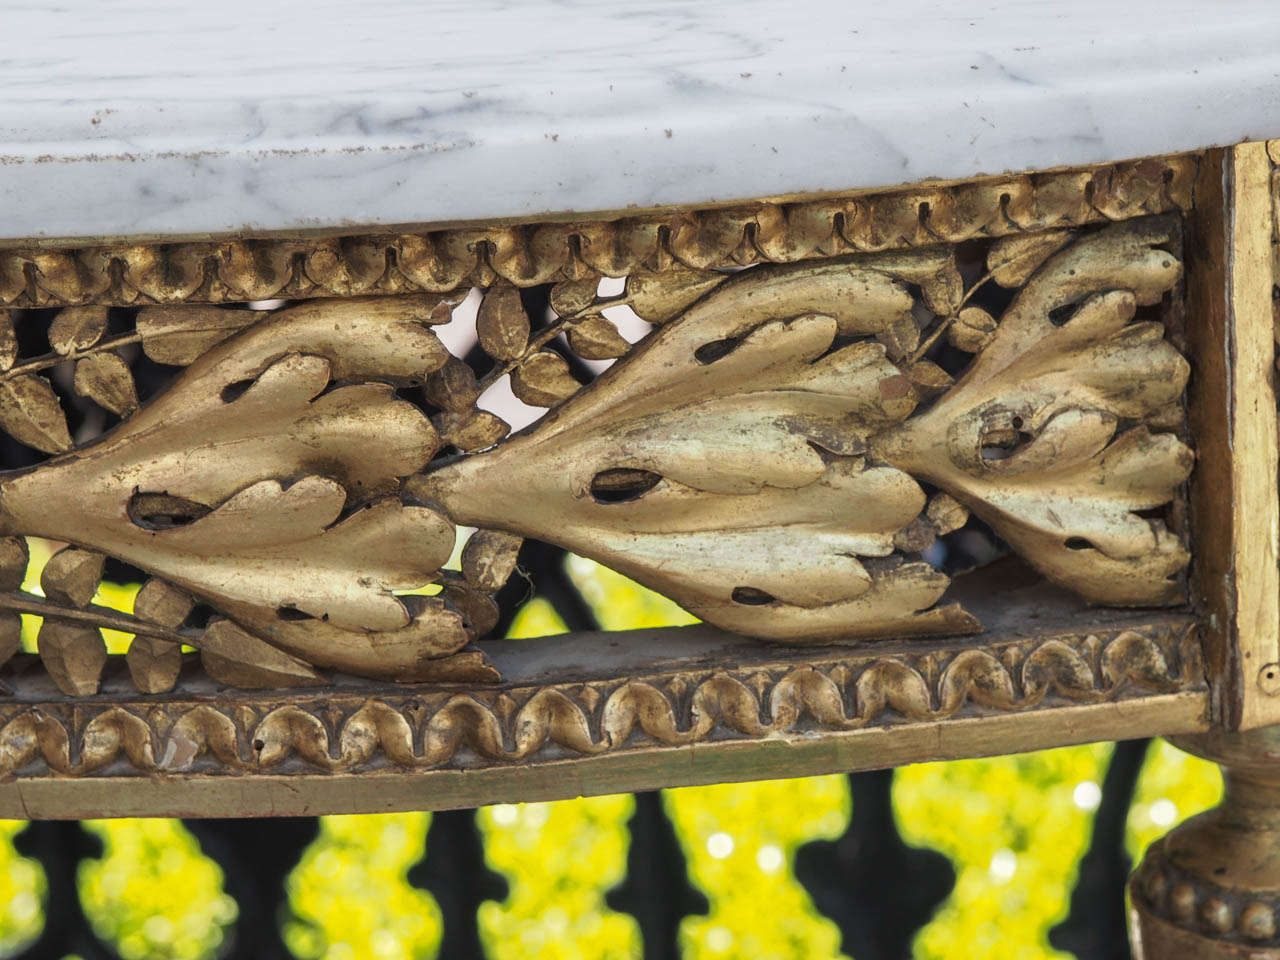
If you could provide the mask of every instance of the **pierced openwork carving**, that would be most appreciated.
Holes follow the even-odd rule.
[[[105,306],[65,308],[48,326],[49,354],[20,359],[18,330],[0,324],[0,428],[52,458],[0,479],[2,633],[10,655],[18,648],[18,612],[43,614],[40,656],[64,693],[94,693],[106,659],[99,626],[138,633],[129,663],[140,690],[169,690],[178,674],[180,643],[196,645],[215,680],[244,687],[321,683],[316,667],[399,681],[498,679],[473,642],[497,620],[492,596],[514,570],[522,536],[553,541],[630,574],[714,624],[754,636],[807,644],[854,637],[977,632],[980,622],[945,596],[950,579],[921,557],[933,542],[977,515],[1050,580],[1096,602],[1123,605],[1178,604],[1188,553],[1168,514],[1193,460],[1179,434],[1188,366],[1155,317],[1180,284],[1178,221],[1157,217],[1093,229],[1060,229],[993,241],[981,262],[951,246],[725,271],[685,267],[630,273],[621,294],[602,295],[595,277],[559,282],[550,293],[556,319],[540,326],[510,283],[490,286],[478,308],[475,337],[494,364],[484,376],[444,347],[430,327],[449,321],[467,291],[290,304],[272,311],[191,306],[142,308],[130,328],[113,333]],[[76,447],[47,372],[61,369],[76,392],[124,420],[101,437]],[[132,617],[91,606],[106,554],[152,574]],[[505,375],[517,398],[551,412],[518,435],[477,400]],[[26,535],[70,543],[44,570],[44,599],[21,592]],[[183,369],[144,403],[125,356],[139,347],[150,361]],[[625,306],[658,328],[633,348],[604,313]],[[584,390],[572,365],[606,358],[616,363]],[[475,526],[456,571],[446,569],[458,525]],[[199,626],[190,618],[197,600],[214,614]],[[1003,310],[977,305],[1002,288]]]
[[[935,608],[949,579],[912,556],[974,511],[1049,578],[1101,603],[1146,605],[1178,602],[1187,550],[1160,520],[1138,515],[1170,501],[1190,470],[1191,452],[1174,434],[1149,429],[1178,424],[1188,366],[1155,322],[1131,323],[1138,305],[1158,304],[1182,274],[1171,220],[1114,226],[1078,240],[1068,230],[994,244],[986,261],[991,279],[1020,290],[999,320],[972,307],[950,251],[928,251],[759,269],[724,280],[583,392],[524,434],[483,453],[409,480],[409,490],[441,505],[459,522],[552,540],[613,566],[677,599],[698,616],[731,630],[802,642],[838,637],[973,631],[980,626],[955,605]],[[943,334],[977,356],[956,383],[924,355]],[[922,305],[942,318],[922,339],[915,313]],[[942,491],[929,499],[920,480]]]

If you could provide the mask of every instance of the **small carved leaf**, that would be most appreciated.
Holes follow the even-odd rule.
[[[12,311],[4,311],[0,316],[0,371],[8,371],[16,361],[18,353],[18,346]]]
[[[74,376],[74,387],[77,394],[88,397],[104,408],[122,417],[126,417],[138,408],[138,399],[133,378],[127,363],[115,353],[105,352],[89,355],[77,361]]]
[[[0,590],[18,590],[24,581],[29,561],[29,552],[26,538],[21,536],[0,537]]]
[[[443,325],[452,321],[454,310],[460,301],[460,297],[445,295],[430,310],[423,322],[429,325]]]
[[[273,647],[228,620],[215,620],[204,632],[199,641],[204,668],[214,680],[221,684],[249,689],[315,685],[323,684],[323,679],[305,662]]]
[[[164,580],[152,577],[141,589],[134,600],[134,615],[140,619],[172,629],[178,628],[186,619],[196,604],[193,598]]]
[[[581,312],[592,306],[596,302],[599,283],[598,279],[595,275],[581,279],[564,281],[554,285],[550,294],[550,303],[554,311],[561,317],[567,317]]]
[[[934,276],[924,279],[921,284],[922,298],[926,306],[936,314],[950,316],[960,309],[963,302],[964,292],[963,279],[952,258],[948,258],[939,268]]]
[[[182,666],[181,645],[166,640],[138,635],[131,643],[126,654],[126,662],[135,686],[141,693],[154,694],[167,692],[174,687]]]
[[[921,552],[929,547],[934,543],[937,533],[932,523],[923,517],[917,517],[893,535],[893,544],[895,549],[908,554]]]
[[[504,585],[515,567],[518,555],[524,538],[503,532],[491,530],[478,530],[470,537],[461,554],[461,569],[468,583],[481,590],[494,593]]]
[[[968,510],[951,496],[945,493],[938,493],[931,498],[926,509],[926,514],[939,536],[944,535],[960,528],[967,522],[969,515]]]
[[[600,360],[615,359],[623,356],[630,350],[630,344],[621,336],[613,323],[602,315],[596,314],[587,317],[573,325],[568,332],[569,345],[578,356],[588,360]]]
[[[20,442],[46,453],[61,453],[71,448],[72,442],[64,412],[56,395],[47,381],[43,377],[27,374],[0,381],[0,427]]]
[[[888,356],[894,360],[899,360],[911,354],[919,344],[919,330],[911,313],[906,313],[888,319],[876,338],[885,346]]]
[[[107,649],[100,630],[96,627],[45,618],[38,633],[37,646],[40,657],[51,677],[62,692],[70,696],[88,696],[97,693],[102,671],[107,661]]]
[[[462,412],[473,408],[480,394],[477,378],[471,367],[465,362],[454,357],[450,357],[441,368],[427,378],[424,385],[424,391],[427,401],[441,409],[454,412]]]
[[[1075,232],[1067,230],[1057,230],[1038,233],[1006,236],[995,241],[988,252],[987,267],[996,283],[1007,288],[1020,288],[1048,257],[1071,241]]]
[[[187,366],[203,353],[245,327],[261,316],[260,312],[244,309],[226,310],[210,306],[154,306],[144,308],[137,314],[136,329],[141,338],[144,353],[151,359],[159,363]]]
[[[504,285],[492,288],[485,294],[479,309],[476,322],[477,336],[481,346],[488,354],[498,360],[513,360],[521,356],[528,344],[530,332],[530,323],[517,289],[512,286]]]
[[[66,547],[51,557],[41,574],[41,587],[47,597],[56,602],[83,608],[91,601],[100,583],[105,559],[102,554],[75,547]]]
[[[628,277],[626,283],[626,301],[640,318],[650,322],[660,324],[672,319],[693,303],[728,279],[728,274],[679,266],[669,270],[659,272],[637,271]]]
[[[500,615],[499,609],[491,594],[456,584],[448,584],[444,587],[443,595],[459,612],[474,636],[480,637],[488,633],[496,625]]]
[[[563,401],[577,392],[581,385],[572,376],[564,358],[553,352],[544,350],[532,355],[513,371],[511,379],[512,391],[519,400],[534,406],[550,407]]]
[[[22,628],[20,614],[8,612],[0,612],[0,666],[8,662],[21,648],[21,636]]]
[[[104,306],[80,306],[65,308],[57,314],[50,326],[48,333],[48,339],[53,350],[60,354],[66,355],[84,350],[96,344],[106,331],[108,320],[108,308]]]
[[[966,307],[960,311],[956,319],[948,329],[947,336],[952,346],[970,353],[978,353],[991,341],[997,328],[997,322],[987,311],[979,307]]]
[[[432,418],[433,423],[443,440],[463,451],[469,452],[487,448],[495,444],[509,433],[510,427],[506,422],[488,411],[472,410],[458,413],[447,412]]]
[[[940,367],[930,361],[922,360],[911,365],[906,371],[907,378],[920,392],[927,396],[948,389],[954,382],[953,378]]]

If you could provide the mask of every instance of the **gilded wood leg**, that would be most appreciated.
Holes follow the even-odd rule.
[[[1219,731],[1169,738],[1180,748],[1220,764],[1225,776],[1225,794],[1221,805],[1183,823],[1151,846],[1131,881],[1131,933],[1135,956],[1149,960],[1169,958],[1252,958],[1258,960],[1280,959],[1280,725],[1241,733]]]

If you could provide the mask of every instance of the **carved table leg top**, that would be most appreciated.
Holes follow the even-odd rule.
[[[1152,845],[1130,883],[1139,955],[1147,960],[1178,957],[1267,960],[1280,959],[1280,726],[1240,733],[1214,732],[1169,738],[1184,750],[1219,763],[1224,770],[1225,794],[1220,806],[1189,820]]]

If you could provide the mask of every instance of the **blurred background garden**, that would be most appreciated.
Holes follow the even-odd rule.
[[[904,767],[892,774],[892,813],[905,843],[946,856],[954,870],[954,887],[910,942],[913,957],[1019,960],[1072,956],[1049,946],[1049,931],[1067,917],[1081,859],[1087,849],[1113,744],[1096,744],[1014,756]],[[848,777],[836,776],[667,790],[660,795],[692,888],[705,898],[705,911],[683,916],[674,935],[681,956],[690,960],[819,960],[844,956],[839,925],[818,909],[794,870],[798,849],[845,834],[853,809]],[[642,957],[642,932],[633,914],[610,908],[607,895],[626,882],[635,799],[626,795],[483,808],[476,817],[486,868],[505,881],[505,898],[483,901],[476,913],[478,939],[491,960]],[[409,882],[411,869],[448,877],[449,863],[423,863],[433,819],[428,813],[321,817],[318,833],[287,876],[282,936],[294,957],[330,960],[389,960],[440,956],[442,908],[429,891]],[[228,892],[227,877],[180,821],[170,820],[87,821],[83,827],[101,840],[101,855],[82,859],[75,874],[81,906],[98,938],[125,960],[258,956],[251,941],[235,932],[241,908]],[[1125,823],[1124,847],[1136,863],[1146,845],[1183,819],[1217,802],[1222,786],[1216,769],[1157,740],[1145,754]],[[18,853],[24,822],[0,821],[0,953],[14,955],[38,937],[45,921],[48,883],[41,864]],[[570,556],[567,573],[606,629],[618,629],[690,622],[674,604],[589,561]],[[538,636],[564,629],[548,602],[535,597],[520,608],[511,635]],[[137,587],[103,585],[98,601],[129,610]],[[35,543],[27,588],[38,591],[38,571],[48,553]],[[38,619],[27,618],[24,641],[32,648]],[[128,637],[107,637],[118,651]]]

